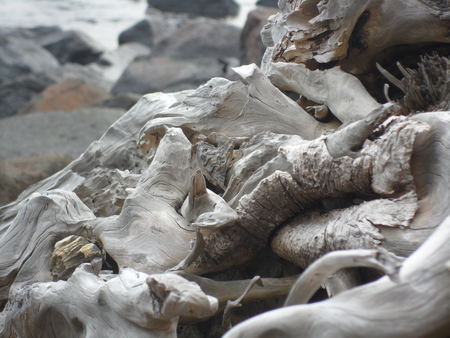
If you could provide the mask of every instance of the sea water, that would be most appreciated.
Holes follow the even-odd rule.
[[[147,8],[147,0],[0,0],[0,27],[28,27],[56,25],[65,30],[73,29],[85,32],[96,41],[106,50],[111,50],[117,47],[119,33],[143,19]],[[255,6],[256,0],[235,0],[240,6],[240,11],[237,17],[225,19],[227,23],[241,27],[244,25],[248,12]]]

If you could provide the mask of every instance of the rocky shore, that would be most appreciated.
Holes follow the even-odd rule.
[[[222,77],[233,80],[235,75],[231,68],[248,63],[259,63],[264,52],[259,32],[269,16],[277,12],[276,1],[258,1],[256,9],[249,13],[247,23],[243,29],[225,23],[223,17],[236,15],[239,6],[232,0],[192,1],[187,9],[184,0],[170,1],[171,6],[165,6],[167,2],[148,0],[149,7],[141,20],[118,36],[119,47],[111,52],[100,49],[101,44],[79,31],[65,31],[56,26],[43,26],[31,28],[10,28],[0,27],[0,206],[15,200],[24,188],[60,170],[86,150],[89,144],[100,137],[111,124],[135,104],[143,94],[154,92],[169,92],[194,89],[214,77]]]

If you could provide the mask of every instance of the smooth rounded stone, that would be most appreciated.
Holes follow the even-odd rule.
[[[162,11],[180,13],[186,13],[194,15],[209,16],[207,17],[219,18],[229,16],[237,16],[239,9],[239,5],[232,0],[192,0],[188,1],[184,0],[147,0],[149,6],[156,8]]]
[[[125,71],[113,87],[110,93],[115,94],[130,92],[144,94],[161,91],[169,92],[196,88],[213,77],[224,76],[224,64],[213,58],[199,58],[191,60],[187,60],[175,59],[167,57],[157,57],[155,58],[140,58],[134,61]]]
[[[68,280],[78,266],[84,263],[90,263],[95,258],[102,258],[101,250],[94,244],[89,242],[83,237],[72,235],[57,242],[54,247],[54,251],[51,257],[50,268],[54,281],[63,280]]]
[[[279,9],[270,7],[262,7],[260,6],[248,13],[247,19],[241,33],[241,48],[242,52],[240,60],[242,64],[249,64],[254,63],[260,66],[262,58],[266,49],[266,47],[262,41],[260,33],[263,26],[267,23],[267,19],[272,15],[274,15],[279,12]]]
[[[145,19],[138,22],[134,25],[120,34],[118,38],[119,46],[125,43],[134,42],[138,42],[143,44],[149,47],[153,47],[153,31],[151,26],[149,22]]]
[[[50,176],[66,167],[74,158],[70,156],[61,154],[56,154],[37,153],[0,160],[0,206],[7,204],[16,200],[20,193],[33,184],[38,182]]]
[[[4,36],[27,39],[31,39],[36,43],[40,45],[40,40],[51,34],[60,33],[64,32],[60,27],[56,26],[37,26],[32,28],[16,27],[0,27],[0,36]]]
[[[24,115],[17,115],[1,119],[0,128],[0,159],[6,159],[14,157],[28,156],[35,153],[58,154],[78,158],[94,140],[98,140],[115,121],[123,115],[126,111],[122,109],[118,109],[93,107],[70,112],[64,111],[31,113]]]
[[[41,46],[45,48],[53,54],[58,60],[62,64],[69,62],[85,65],[89,63],[97,61],[103,51],[103,50],[99,48],[99,44],[85,34],[79,31],[70,30],[59,33],[52,34],[45,37],[41,42]]]
[[[33,98],[48,87],[56,82],[55,78],[51,77],[44,73],[35,74],[31,73],[19,76],[0,84],[0,118],[13,115],[24,109],[30,101]]]
[[[278,0],[258,0],[256,3],[257,6],[262,6],[278,8]]]
[[[80,109],[98,104],[107,99],[111,98],[111,95],[104,89],[92,83],[87,83],[81,80],[73,79],[67,79],[52,85],[47,88],[40,94],[35,97],[24,110],[19,113],[23,114],[32,112],[65,111],[71,111]]]
[[[26,28],[30,34],[30,38],[31,38],[37,42],[38,44],[42,44],[46,37],[56,34],[60,34],[63,33],[63,29],[61,27],[57,26],[37,26],[30,28]]]
[[[119,49],[124,45],[128,45],[132,43],[137,43],[145,45],[150,48],[173,35],[179,28],[189,20],[189,16],[185,14],[180,14],[163,12],[153,8],[149,7],[146,12],[145,18],[129,28],[123,31],[119,36]],[[102,64],[104,58],[103,54],[99,61]]]
[[[112,83],[116,82],[124,71],[132,61],[138,57],[149,56],[152,50],[147,46],[137,42],[129,42],[119,46],[118,48],[112,51],[108,51],[101,56],[97,63],[100,70],[102,71],[103,77]]]
[[[188,14],[178,13],[163,12],[149,6],[146,12],[145,18],[150,24],[152,29],[154,46],[163,40],[171,36],[183,25],[188,21],[192,19],[190,17]]]
[[[10,80],[18,76],[30,73],[48,73],[58,68],[59,66],[58,60],[48,51],[32,41],[28,39],[14,37],[12,36],[0,36],[0,83]]]
[[[152,57],[163,56],[169,56],[175,58],[186,58],[209,57],[221,58],[232,57],[239,59],[240,55],[240,38],[241,30],[237,27],[226,24],[220,21],[204,18],[197,18],[188,21],[168,38],[160,42],[154,49],[152,53]]]

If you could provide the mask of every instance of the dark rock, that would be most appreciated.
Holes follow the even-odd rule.
[[[19,38],[11,36],[0,36],[0,83],[10,80],[16,77],[30,73],[48,73],[58,68],[59,64],[53,55],[29,39]]]
[[[46,88],[56,82],[55,78],[50,77],[45,74],[30,74],[19,76],[11,80],[6,81],[0,84],[0,117],[4,117],[13,115],[24,109],[30,101],[34,97]]]
[[[149,6],[153,7],[162,11],[180,13],[189,13],[187,14],[206,16],[216,18],[231,16],[237,16],[239,9],[239,5],[232,0],[192,0],[188,1],[184,0],[147,0]]]
[[[240,34],[240,29],[236,27],[229,25],[219,21],[205,18],[196,18],[187,22],[168,38],[160,42],[154,49],[152,56],[169,56],[175,58],[182,58],[213,57],[217,58],[232,57],[240,58],[240,48],[239,44]]]
[[[125,71],[113,87],[110,93],[115,94],[130,92],[144,94],[161,91],[167,92],[188,89],[193,89],[206,82],[213,77],[222,76],[224,73],[224,65],[214,58],[200,58],[189,60],[175,59],[168,57],[140,58],[134,61]]]
[[[97,104],[111,97],[109,93],[102,88],[92,83],[85,83],[84,81],[75,79],[70,79],[62,81],[50,86],[32,100],[30,103],[21,113],[39,112],[58,111],[56,110],[67,111],[77,110]]]
[[[241,34],[241,46],[242,54],[240,60],[242,64],[247,64],[254,63],[260,66],[262,58],[267,47],[263,44],[260,33],[262,28],[267,22],[268,17],[279,12],[279,10],[271,7],[258,7],[248,13],[247,19]]]
[[[29,155],[0,160],[0,206],[7,204],[17,199],[17,198],[21,192],[31,185],[40,181],[52,175],[67,166],[73,159],[72,157],[66,155],[54,154],[37,153]]]
[[[278,0],[258,0],[256,3],[256,5],[260,6],[273,7],[278,8]]]
[[[58,60],[62,64],[69,62],[85,65],[89,63],[97,61],[103,51],[98,46],[98,44],[85,34],[81,32],[72,30],[48,35],[41,40],[41,45],[52,53]]]
[[[47,37],[58,34],[62,34],[63,30],[58,26],[39,26],[31,28],[26,28],[30,35],[31,40],[32,39],[39,44],[42,45]]]
[[[118,39],[119,45],[130,42],[138,42],[150,47],[152,47],[154,42],[153,37],[153,33],[152,28],[149,22],[145,19],[140,21],[128,29],[124,31],[120,34]]]
[[[150,24],[152,29],[154,45],[156,45],[163,40],[171,36],[183,25],[191,19],[189,15],[186,14],[163,12],[148,6],[146,13],[146,19]]]
[[[40,45],[40,40],[44,38],[49,35],[57,33],[62,33],[62,29],[57,26],[36,26],[38,27],[29,28],[17,27],[13,28],[7,27],[0,27],[0,36],[7,37],[12,37],[26,39],[30,39],[34,42]]]
[[[132,93],[122,93],[113,97],[102,102],[98,105],[99,107],[114,108],[119,108],[123,109],[128,110],[136,104],[142,96],[143,95]]]

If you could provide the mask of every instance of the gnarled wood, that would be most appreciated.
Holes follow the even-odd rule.
[[[300,270],[319,263],[321,280],[303,284],[318,272],[309,269],[300,276],[298,288],[306,290],[303,303],[322,282],[332,299],[317,303],[291,306],[249,320],[231,330],[226,336],[315,336],[446,336],[449,329],[449,278],[450,180],[450,125],[447,78],[448,59],[435,56],[423,58],[417,69],[410,68],[416,55],[448,41],[448,3],[423,0],[380,1],[318,0],[280,1],[281,13],[271,17],[262,35],[268,47],[261,70],[253,64],[236,68],[237,82],[216,77],[194,91],[146,95],[81,156],[57,174],[27,189],[16,201],[0,209],[0,328],[2,336],[134,336],[174,337],[178,322],[191,324],[220,315],[229,300],[252,301],[285,296]],[[383,269],[384,263],[372,259],[392,256],[395,262],[406,259],[393,280],[384,277],[359,288],[359,270],[334,270],[355,265],[353,259]],[[277,255],[265,270],[269,276],[250,289],[260,251],[272,249]],[[70,238],[79,238],[62,250],[64,255],[80,254],[75,262],[57,269],[60,245]],[[346,256],[355,248],[359,256],[333,266],[320,265],[322,255]],[[402,80],[390,75],[393,63],[408,53],[414,54],[404,66],[398,65]],[[86,259],[84,244],[101,250],[91,262],[72,269]],[[400,90],[389,90],[375,65]],[[293,91],[301,96],[296,103],[282,91]],[[334,271],[333,279],[324,278]]]

